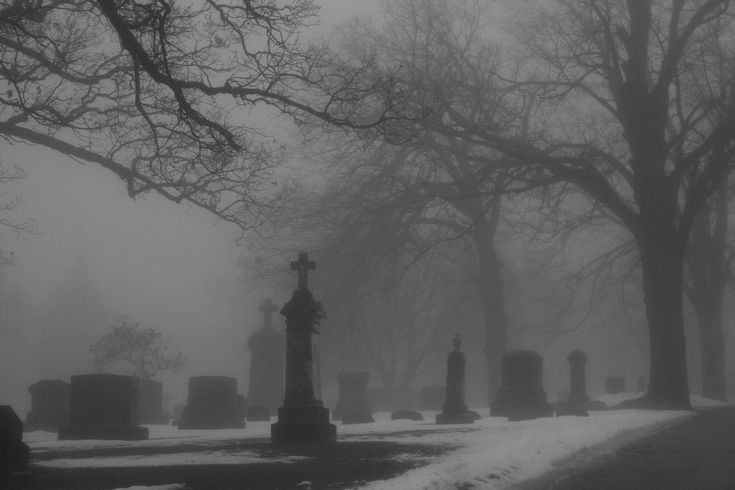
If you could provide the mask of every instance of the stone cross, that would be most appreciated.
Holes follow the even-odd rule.
[[[264,313],[264,327],[272,327],[272,314],[279,309],[272,303],[271,299],[268,299],[259,307],[259,311]]]
[[[315,262],[308,260],[308,253],[299,253],[299,260],[291,262],[291,270],[298,270],[298,289],[308,290],[308,286],[307,279],[309,269],[315,269]]]

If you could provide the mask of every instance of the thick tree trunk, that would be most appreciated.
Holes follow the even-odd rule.
[[[649,236],[648,240],[638,242],[643,272],[643,289],[649,330],[650,346],[650,378],[647,396],[644,401],[646,405],[657,408],[678,409],[691,409],[689,398],[683,315],[683,250],[675,244],[667,241],[662,236]]]
[[[500,379],[501,359],[507,347],[507,320],[503,290],[502,265],[496,253],[493,240],[494,236],[494,227],[483,218],[476,225],[476,239],[479,267],[479,278],[478,285],[483,311],[486,334],[486,341],[485,352],[487,361],[488,391],[488,402],[492,403],[500,385]]]

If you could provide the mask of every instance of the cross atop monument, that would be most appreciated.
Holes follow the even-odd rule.
[[[271,299],[266,299],[260,307],[259,306],[259,311],[264,313],[264,327],[272,327],[272,314],[279,309],[272,303]]]
[[[315,262],[308,260],[308,253],[299,253],[299,257],[298,261],[291,262],[291,270],[298,270],[298,289],[307,290],[307,278],[309,269],[315,269]]]

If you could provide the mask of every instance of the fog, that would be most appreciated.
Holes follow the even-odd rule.
[[[89,345],[108,331],[114,319],[126,315],[163,333],[166,343],[186,356],[186,366],[178,373],[163,373],[156,378],[164,382],[167,407],[185,402],[187,377],[197,375],[224,375],[238,378],[238,391],[246,395],[250,356],[245,341],[261,325],[260,302],[269,297],[280,307],[288,298],[281,283],[255,282],[239,262],[250,251],[248,238],[239,244],[240,231],[233,225],[220,222],[202,210],[172,203],[153,194],[134,200],[126,196],[124,184],[111,173],[92,164],[84,164],[40,148],[0,141],[0,158],[4,163],[21,165],[28,176],[2,192],[21,195],[23,200],[13,215],[35,219],[38,231],[17,236],[3,230],[1,246],[13,252],[14,262],[0,270],[3,292],[16,308],[3,308],[0,354],[0,404],[11,404],[20,415],[29,409],[28,386],[39,379],[67,379],[72,375],[94,371]],[[590,359],[588,375],[590,394],[601,393],[605,375],[625,375],[629,387],[635,387],[639,377],[648,375],[647,344],[641,307],[624,313],[613,305],[588,317],[584,305],[577,304],[560,318],[548,319],[539,303],[549,291],[528,272],[518,245],[510,242],[500,246],[508,288],[509,348],[535,349],[545,357],[545,388],[550,392],[568,390],[567,354],[576,347],[586,351]],[[487,403],[481,335],[469,336],[465,349],[467,355],[468,399],[475,404]],[[373,15],[380,2],[323,0],[321,35],[328,37],[331,26],[356,14]],[[65,283],[80,275],[91,288],[80,300],[85,311],[59,313],[60,291]],[[334,401],[337,369],[366,370],[354,356],[347,364],[326,357],[321,375],[325,398]],[[445,349],[417,379],[422,384],[443,384],[445,352],[449,352],[454,329],[446,330]],[[593,234],[571,243],[568,256],[593,255],[605,240]],[[64,323],[76,318],[73,314],[86,315],[94,327]],[[328,316],[320,336],[327,337],[339,327]],[[320,265],[314,273],[314,295],[320,300]],[[692,386],[697,386],[696,362],[692,362]],[[299,250],[293,247],[294,256],[282,262],[285,271]],[[379,387],[379,378],[373,373],[371,386]],[[283,320],[276,314],[276,327],[283,328]],[[688,347],[696,357],[694,340]],[[325,303],[327,314],[335,306]],[[547,323],[553,334],[544,331]]]

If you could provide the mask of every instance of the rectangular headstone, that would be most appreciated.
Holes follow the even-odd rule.
[[[29,451],[27,446],[22,441],[23,425],[20,419],[9,405],[0,405],[0,475],[9,472],[23,472],[28,470],[28,463]]]
[[[69,425],[70,398],[70,385],[62,380],[40,380],[29,387],[28,390],[31,395],[31,411],[28,413],[26,423],[28,429],[33,430],[56,430],[62,426]]]

